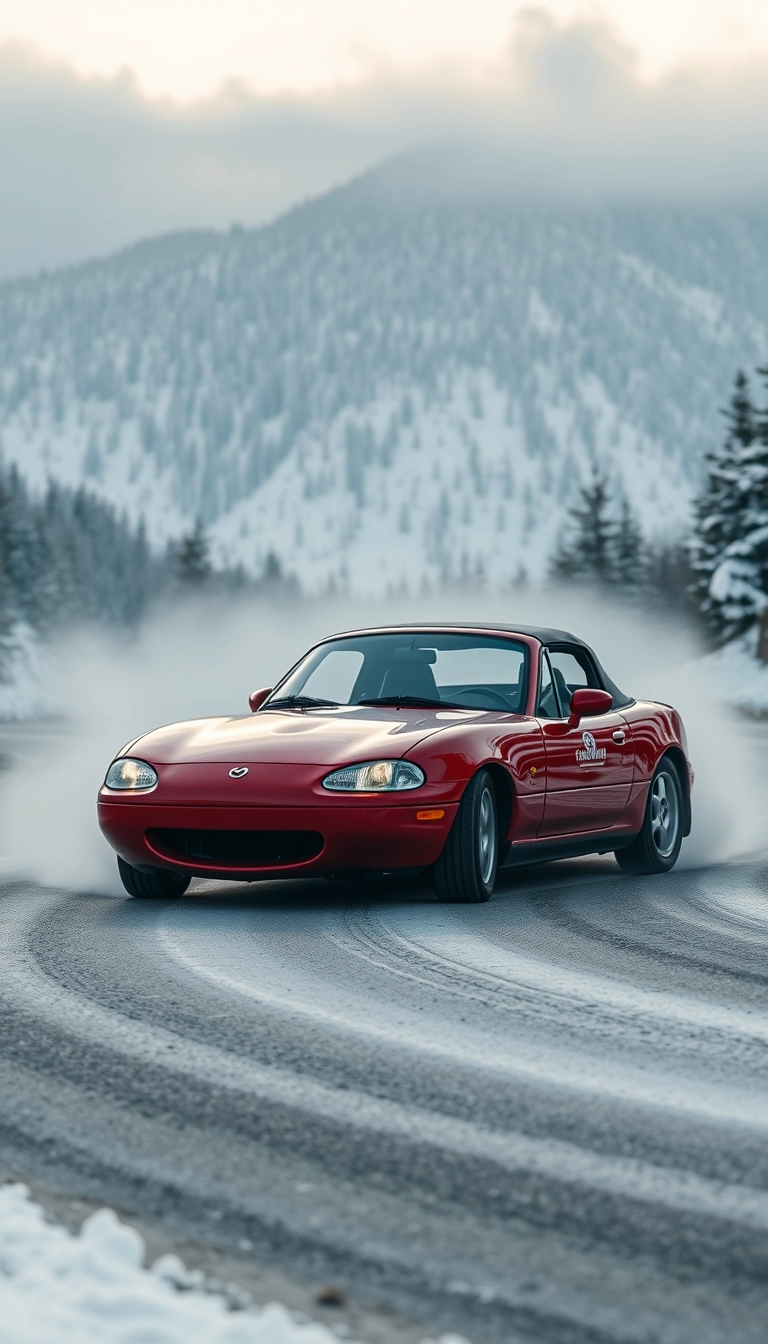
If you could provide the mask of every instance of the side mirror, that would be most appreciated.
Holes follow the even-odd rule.
[[[255,713],[265,701],[271,693],[272,687],[261,689],[253,692],[249,697],[249,703],[251,712]]]
[[[582,717],[607,713],[612,709],[613,702],[611,694],[602,690],[591,688],[580,688],[573,692],[570,702],[570,716],[568,720],[569,729],[577,727]]]

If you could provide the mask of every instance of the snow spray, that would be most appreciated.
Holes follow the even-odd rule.
[[[0,831],[3,852],[13,868],[47,885],[122,895],[114,855],[97,828],[95,798],[109,762],[122,747],[162,723],[193,717],[247,713],[249,692],[272,684],[317,639],[334,631],[414,620],[516,623],[566,628],[591,643],[609,675],[628,695],[673,703],[685,721],[696,778],[693,803],[694,827],[682,850],[681,864],[691,867],[732,859],[763,848],[764,818],[760,797],[766,769],[747,725],[718,703],[706,681],[695,640],[683,630],[593,594],[526,590],[492,594],[466,592],[373,601],[353,598],[293,599],[287,604],[251,599],[192,598],[155,612],[137,631],[108,635],[84,631],[52,650],[56,698],[63,720],[40,732],[0,780]]]

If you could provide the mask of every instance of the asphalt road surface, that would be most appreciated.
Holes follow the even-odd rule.
[[[6,1170],[125,1209],[143,1220],[310,1282],[337,1281],[365,1307],[384,1306],[432,1329],[459,1330],[475,1342],[765,1341],[768,1329],[768,869],[756,863],[640,879],[624,879],[610,859],[565,862],[504,877],[491,904],[472,908],[439,906],[425,885],[310,883],[196,886],[182,901],[153,903],[62,892],[10,881],[0,889],[0,1160]]]

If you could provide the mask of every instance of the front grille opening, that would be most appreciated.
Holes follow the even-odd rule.
[[[243,868],[278,867],[307,861],[317,856],[323,848],[323,836],[315,831],[262,831],[178,829],[164,828],[148,830],[146,839],[155,850],[175,859],[188,859],[194,863],[216,864],[222,867]]]

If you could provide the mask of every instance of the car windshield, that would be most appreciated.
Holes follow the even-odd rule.
[[[524,712],[528,672],[528,650],[524,644],[511,638],[465,633],[403,632],[352,636],[326,642],[309,653],[275,690],[265,706],[308,710],[333,706],[378,705],[494,710],[509,713]]]

